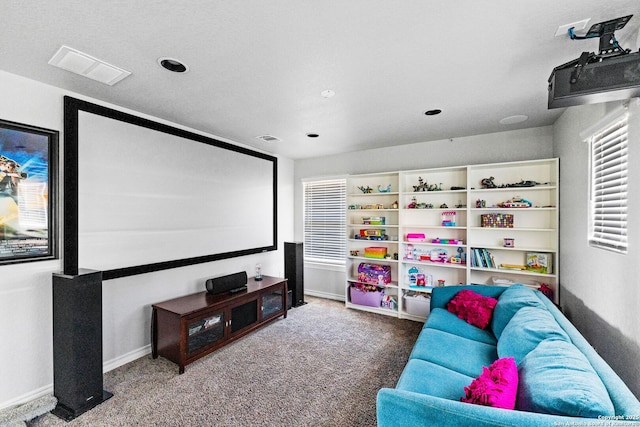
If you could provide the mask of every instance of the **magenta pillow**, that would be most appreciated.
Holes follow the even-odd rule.
[[[480,376],[473,380],[469,386],[464,388],[466,396],[459,399],[463,402],[506,409],[514,409],[518,387],[518,370],[514,358],[508,357],[497,360],[488,367],[483,367],[483,372]]]
[[[459,318],[464,320],[468,323],[485,330],[489,324],[494,309],[498,301],[494,298],[481,295],[471,290],[464,290],[457,293],[447,305],[447,310],[452,313],[456,314]]]

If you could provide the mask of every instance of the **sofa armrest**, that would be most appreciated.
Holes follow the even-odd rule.
[[[559,416],[529,412],[488,407],[435,397],[423,394],[397,389],[383,388],[377,394],[377,417],[378,427],[399,427],[430,426],[467,427],[467,426],[482,427],[509,426],[530,427],[562,425],[577,425],[583,423],[587,425],[598,421],[597,419]]]
[[[488,285],[456,285],[452,286],[437,287],[432,290],[431,303],[431,311],[435,308],[446,308],[447,303],[461,290],[471,290],[484,296],[488,296],[497,299],[506,288],[502,286]]]

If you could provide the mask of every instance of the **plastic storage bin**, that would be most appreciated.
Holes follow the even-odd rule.
[[[419,294],[411,295],[408,294],[403,297],[404,299],[404,305],[407,313],[411,315],[422,317],[428,317],[430,312],[430,308],[431,298],[423,294]]]
[[[350,287],[350,292],[351,302],[355,304],[366,306],[375,307],[377,308],[381,306],[382,299],[384,296],[384,290],[376,291],[363,291],[354,287]]]
[[[367,247],[364,249],[365,253],[365,257],[369,258],[384,259],[387,254],[387,248],[385,247]]]

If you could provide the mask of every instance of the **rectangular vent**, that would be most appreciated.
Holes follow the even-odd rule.
[[[257,136],[256,138],[269,143],[280,142],[283,140],[279,138],[271,135],[260,135],[262,136]]]
[[[75,49],[63,45],[49,61],[49,64],[80,75],[103,83],[112,86],[131,74],[131,72],[125,70],[107,63]]]

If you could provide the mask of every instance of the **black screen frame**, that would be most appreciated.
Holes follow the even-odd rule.
[[[103,271],[103,279],[107,280],[214,261],[277,250],[277,158],[272,156],[162,123],[68,96],[64,96],[64,195],[63,204],[64,214],[63,249],[63,270],[65,275],[77,275],[80,269],[79,262],[79,191],[79,139],[78,118],[81,111],[161,132],[268,161],[272,163],[273,203],[272,241],[270,245],[221,253],[207,254],[200,256],[120,268]]]

